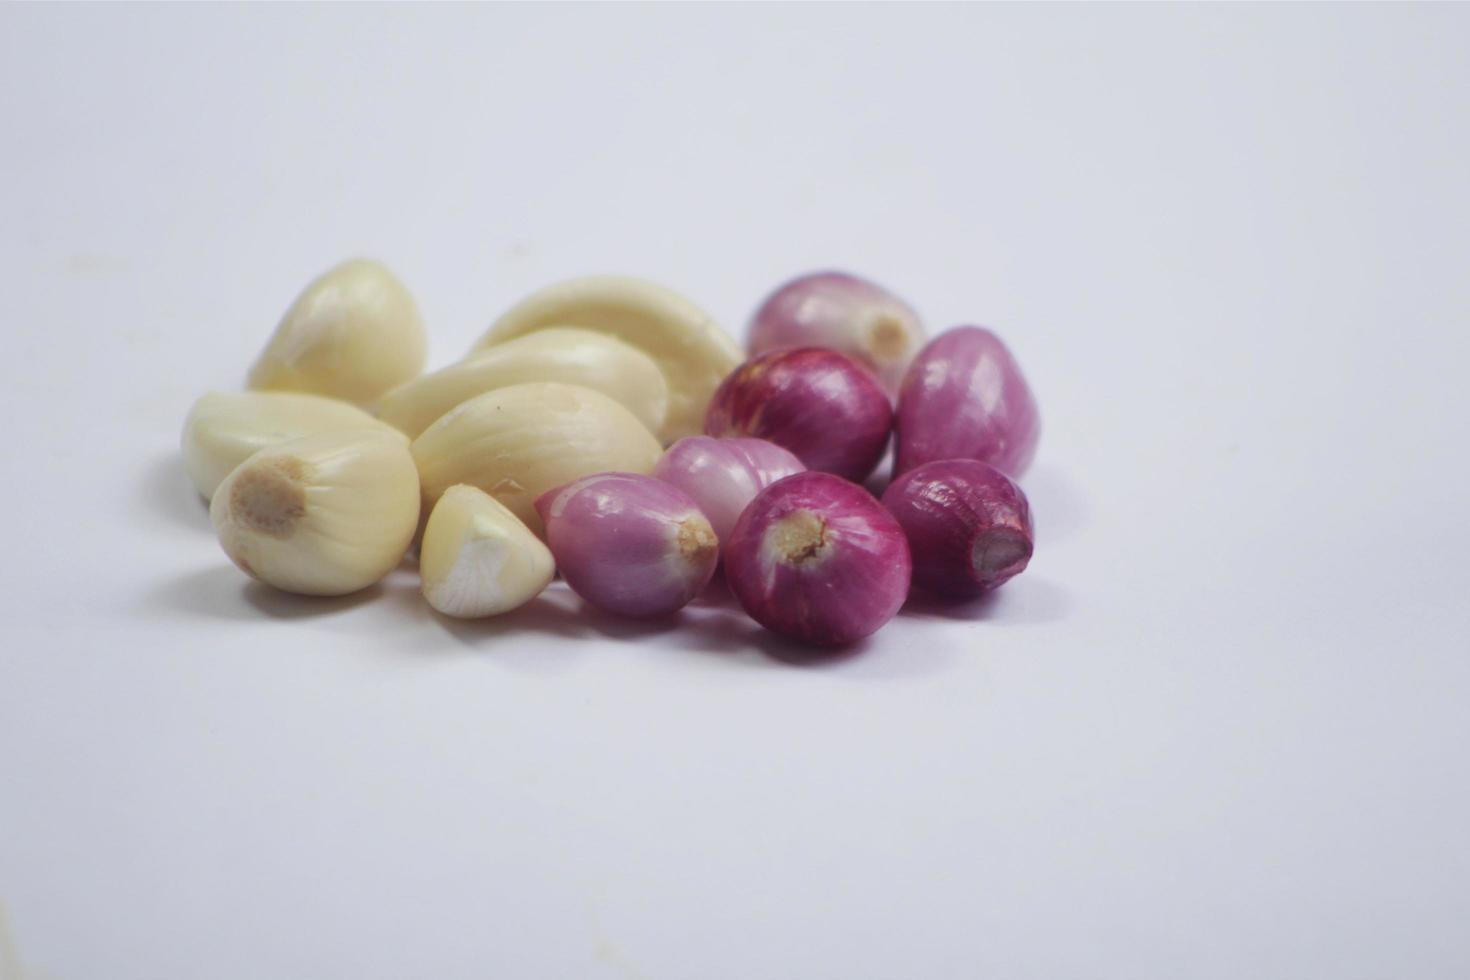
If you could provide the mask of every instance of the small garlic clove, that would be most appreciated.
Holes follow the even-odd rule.
[[[334,267],[309,284],[289,308],[248,375],[248,386],[255,389],[301,391],[334,397],[359,404],[369,405],[393,388],[421,374],[426,359],[427,337],[417,305],[406,287],[381,263],[357,258]]]
[[[609,334],[644,351],[660,366],[669,386],[669,407],[666,421],[656,433],[665,444],[701,432],[706,408],[715,388],[744,358],[737,344],[711,317],[681,295],[655,284],[627,276],[593,276],[557,283],[532,294],[503,315],[476,344],[476,351],[551,326],[574,326]]]
[[[556,382],[575,384],[602,392],[627,408],[652,432],[664,424],[669,402],[668,385],[660,369],[647,354],[609,335],[579,328],[549,327],[473,353],[466,360],[413,380],[389,392],[377,405],[377,416],[413,438],[455,406],[486,391],[521,383]]]
[[[287,440],[320,432],[378,428],[407,438],[355,406],[339,400],[298,392],[209,392],[195,402],[184,424],[181,445],[185,468],[201,495],[208,499],[231,471],[255,452]]]
[[[515,609],[539,595],[550,584],[556,569],[551,552],[513,513],[492,497],[472,485],[449,486],[432,510],[424,533],[419,560],[423,594],[434,609],[446,615],[461,618],[476,618],[496,615]]]
[[[400,562],[417,527],[420,502],[418,476],[407,446],[400,437],[381,428],[321,433],[290,440],[255,453],[228,475],[215,491],[210,515],[225,553],[244,571],[269,585],[298,594],[328,596],[349,594],[379,581]]]
[[[624,406],[594,390],[573,385],[549,382],[509,386],[479,395],[450,410],[414,440],[410,449],[419,469],[425,507],[431,508],[449,487],[461,483],[476,486],[496,498],[538,535],[543,533],[543,524],[533,505],[536,498],[546,491],[592,474],[612,470],[645,474],[651,471],[662,452],[657,440]]]

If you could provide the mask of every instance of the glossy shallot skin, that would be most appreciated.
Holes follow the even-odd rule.
[[[868,367],[890,395],[896,393],[907,366],[924,342],[924,329],[916,312],[903,300],[872,281],[843,272],[827,271],[803,275],[785,283],[768,296],[754,314],[750,323],[749,348],[751,355],[788,347],[817,346],[838,350]]]
[[[900,392],[895,425],[896,445],[895,472],[899,474],[930,461],[961,458],[979,459],[1016,478],[1031,464],[1039,437],[1040,425],[1036,402],[1010,351],[991,330],[973,326],[960,326],[939,335],[920,352],[907,371]]]
[[[773,351],[750,360],[730,374],[714,393],[706,414],[706,434],[713,436],[750,436],[765,439],[792,451],[808,469],[833,473],[849,480],[860,481],[873,470],[886,448],[894,417],[888,397],[870,372],[845,355],[826,348],[808,347]]]
[[[913,585],[936,595],[954,599],[974,598],[1000,585],[1026,569],[1033,551],[1034,531],[1028,502],[1021,489],[998,469],[975,460],[960,459],[929,462],[900,475],[883,494],[882,503],[894,515],[906,534],[913,559]]]
[[[534,503],[546,529],[546,539],[560,572],[572,590],[591,605],[615,615],[644,618],[672,614],[693,599],[709,581],[718,563],[718,543],[712,528],[693,500],[685,492],[652,477],[629,473],[605,473],[587,477],[541,495]]]
[[[699,505],[721,541],[727,539],[739,515],[761,490],[780,479],[805,470],[805,466],[788,450],[764,440],[744,437],[718,438],[707,436],[691,436],[678,441],[667,450],[654,469],[653,476],[683,490]]]
[[[812,646],[841,646],[871,634],[894,616],[908,595],[911,571],[908,543],[898,522],[864,489],[830,474],[810,471],[785,478],[762,491],[741,516],[725,548],[726,581],[747,613],[764,627]]]

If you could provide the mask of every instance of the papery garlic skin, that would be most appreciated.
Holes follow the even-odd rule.
[[[370,405],[388,391],[419,375],[425,366],[427,337],[418,307],[406,287],[381,262],[354,258],[329,270],[310,283],[289,308],[248,375],[248,384],[252,389],[301,391],[329,396],[362,405]]]
[[[925,330],[916,312],[903,300],[872,281],[846,273],[831,271],[803,275],[782,285],[764,300],[751,319],[748,348],[752,356],[787,347],[819,346],[835,349],[855,359],[873,371],[890,397],[896,394],[907,366],[924,342]]]
[[[535,504],[545,524],[547,539],[565,582],[589,604],[615,615],[645,618],[672,614],[690,602],[708,584],[718,563],[718,541],[712,526],[689,494],[656,478],[631,473],[600,473],[542,495]]]
[[[669,386],[669,409],[664,423],[656,433],[665,444],[702,431],[705,410],[716,387],[744,358],[737,343],[706,313],[680,294],[653,283],[624,276],[593,276],[556,283],[530,295],[500,317],[476,345],[476,350],[548,327],[574,326],[606,333],[642,350],[660,366]]]
[[[284,442],[251,455],[218,486],[211,505],[211,518],[224,551],[245,573],[282,590],[305,595],[336,596],[358,591],[380,580],[400,562],[417,527],[420,500],[418,475],[404,440],[380,428],[315,434]]]
[[[551,382],[575,384],[601,392],[627,407],[650,432],[661,428],[668,413],[669,387],[661,370],[647,354],[606,334],[580,328],[550,327],[474,352],[463,361],[415,379],[389,392],[376,406],[377,417],[414,438],[456,405],[487,391],[522,383]]]
[[[535,598],[550,584],[556,571],[551,551],[503,504],[476,487],[460,484],[446,489],[432,510],[424,532],[419,560],[423,594],[431,606],[441,613],[458,618],[480,618],[508,612]]]
[[[332,398],[296,392],[243,391],[206,393],[192,405],[180,438],[185,469],[201,495],[209,499],[227,475],[255,452],[294,438],[320,432],[377,429],[398,434],[406,446],[408,439],[356,406]]]
[[[591,474],[614,470],[638,473],[650,473],[662,451],[657,439],[622,405],[599,392],[578,386],[550,382],[509,386],[477,396],[450,410],[412,442],[411,450],[419,469],[425,507],[432,507],[448,487],[461,483],[479,487],[505,505],[537,535],[544,531],[533,502],[542,493]]]

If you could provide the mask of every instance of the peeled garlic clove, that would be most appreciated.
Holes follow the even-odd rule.
[[[400,562],[417,527],[420,501],[418,476],[407,446],[397,434],[378,429],[313,434],[284,442],[253,454],[220,484],[211,503],[211,517],[223,549],[240,568],[257,579],[288,592],[327,596],[349,594],[379,581]]]
[[[300,391],[330,396],[360,404],[370,404],[391,389],[421,374],[425,363],[427,338],[418,308],[407,288],[380,262],[356,258],[332,268],[308,285],[287,311],[248,377],[249,388]]]
[[[491,616],[510,611],[535,598],[551,582],[556,568],[551,552],[511,511],[480,489],[466,485],[449,486],[433,508],[424,533],[419,562],[424,596],[433,608],[446,615],[462,618]]]
[[[497,499],[538,535],[544,530],[533,503],[540,494],[594,473],[618,471],[646,474],[652,470],[662,451],[658,441],[626,408],[599,392],[578,386],[558,383],[532,383],[497,389],[463,402],[430,426],[412,443],[411,450],[419,469],[425,507],[432,507],[448,487],[461,483],[478,487]]]
[[[484,392],[520,383],[555,382],[575,384],[602,392],[625,406],[651,431],[661,427],[668,411],[669,388],[659,367],[643,352],[606,334],[578,328],[551,327],[478,351],[462,362],[413,380],[387,394],[377,406],[378,417],[414,438],[454,406]]]
[[[738,346],[712,318],[682,296],[656,284],[629,277],[594,276],[557,283],[532,294],[503,315],[477,343],[477,350],[551,326],[574,326],[607,333],[644,351],[658,364],[668,382],[670,399],[667,418],[656,434],[665,443],[700,433],[709,399],[720,382],[744,359]]]
[[[196,401],[185,422],[181,442],[185,469],[203,497],[211,498],[219,484],[236,467],[255,452],[287,440],[319,432],[378,429],[404,436],[351,404],[326,397],[294,392],[246,392],[210,392]]]

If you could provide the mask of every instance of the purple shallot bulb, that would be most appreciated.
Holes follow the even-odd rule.
[[[786,449],[761,439],[733,437],[690,436],[673,443],[653,469],[653,476],[677,487],[689,495],[708,519],[719,539],[726,540],[740,514],[761,489],[780,479],[806,469],[799,459]]]
[[[888,442],[893,416],[890,400],[871,374],[848,356],[826,348],[807,347],[773,351],[754,358],[733,371],[716,390],[706,413],[705,433],[712,436],[751,436],[768,440],[791,451],[809,469],[832,473],[857,482],[866,477],[879,461]]]
[[[895,474],[935,460],[967,458],[986,462],[1014,477],[1021,475],[1033,458],[1039,437],[1040,424],[1036,402],[1012,355],[992,330],[962,325],[944,333],[929,342],[910,365],[900,391],[897,410]]]
[[[916,312],[904,301],[876,283],[850,274],[834,271],[805,274],[782,285],[764,300],[751,319],[748,349],[753,356],[780,348],[818,346],[838,350],[869,368],[891,396],[896,393],[907,366],[924,341],[924,329]]]
[[[908,539],[912,557],[914,585],[939,596],[959,599],[975,597],[1005,582],[1025,569],[1033,553],[1034,532],[1028,501],[1021,489],[998,469],[976,460],[955,459],[929,462],[900,475],[883,494],[882,504],[894,515]]]
[[[897,613],[909,591],[911,571],[909,548],[901,527],[888,511],[861,487],[827,473],[807,472],[787,477],[762,490],[739,518],[725,548],[726,580],[747,614],[770,630],[814,646],[845,645],[873,633]]]
[[[545,526],[547,543],[566,583],[586,602],[609,613],[633,617],[654,617],[673,613],[693,599],[710,580],[718,561],[718,542],[711,525],[692,498],[678,488],[648,476],[628,473],[605,473],[586,477],[541,495],[534,504]]]

